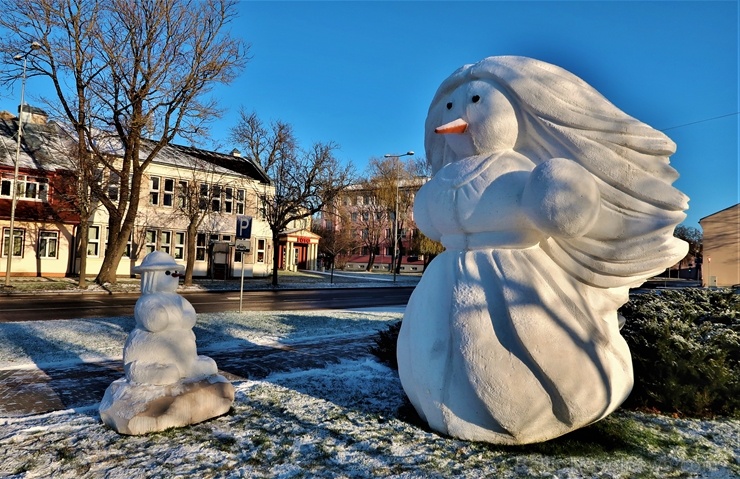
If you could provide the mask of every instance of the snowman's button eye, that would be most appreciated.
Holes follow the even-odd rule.
[[[472,102],[475,103],[476,103],[480,100],[480,96],[478,95],[474,95],[472,98]]]
[[[453,106],[452,102],[448,102],[446,105],[446,106],[449,111],[452,107]]]
[[[165,274],[169,276],[171,273],[170,271],[166,271]]]

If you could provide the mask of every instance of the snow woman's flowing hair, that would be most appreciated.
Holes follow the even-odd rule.
[[[515,151],[528,157],[536,164],[558,157],[574,160],[592,174],[600,189],[601,205],[597,222],[589,232],[578,238],[549,238],[540,245],[559,265],[588,285],[605,288],[635,286],[683,258],[687,250],[687,244],[673,236],[673,230],[685,217],[689,199],[671,185],[679,175],[669,164],[669,156],[675,152],[675,144],[664,134],[622,112],[583,80],[559,67],[529,58],[512,56],[488,57],[478,63],[461,67],[441,84],[431,104],[425,127],[425,145],[427,157],[435,173],[446,164],[458,159],[446,145],[443,136],[434,134],[434,128],[440,125],[446,97],[461,84],[478,79],[494,82],[505,92],[517,113],[520,131]]]

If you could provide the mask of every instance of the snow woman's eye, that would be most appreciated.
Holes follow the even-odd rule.
[[[448,102],[446,105],[446,106],[449,111],[452,107],[453,106],[452,102]]]
[[[165,273],[168,277],[171,273],[170,271],[166,271]]]
[[[472,98],[472,102],[475,103],[476,103],[480,100],[480,96],[478,95],[474,95]]]

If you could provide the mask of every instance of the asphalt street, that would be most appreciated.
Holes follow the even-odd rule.
[[[81,294],[77,293],[57,294],[16,295],[0,297],[0,322],[7,322],[121,316],[133,314],[133,307],[140,295],[138,292],[115,294]],[[245,291],[242,300],[243,310],[253,311],[284,310],[335,309],[377,306],[406,305],[414,287],[399,287],[390,287],[270,290],[260,291]],[[197,313],[234,311],[239,309],[240,291],[213,291],[211,292],[181,293],[194,307]]]

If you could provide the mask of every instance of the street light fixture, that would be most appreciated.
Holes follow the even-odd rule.
[[[23,54],[15,55],[14,60],[18,61],[23,59],[21,94],[18,119],[18,129],[13,181],[11,211],[8,242],[5,281],[4,287],[10,287],[10,277],[12,265],[12,259],[14,252],[15,214],[17,203],[19,164],[19,159],[22,137],[24,104],[24,98],[26,78],[27,57],[31,54],[33,50],[41,48],[41,45],[37,42],[32,42],[28,51]]]
[[[399,164],[399,158],[403,156],[413,156],[415,151],[408,151],[407,153],[401,154],[385,154],[384,158],[395,158],[394,165],[396,176],[396,189],[394,227],[394,238],[393,257],[391,263],[393,274],[393,282],[396,283],[396,263],[398,256],[398,226],[399,204],[399,181],[400,181],[398,168]]]

